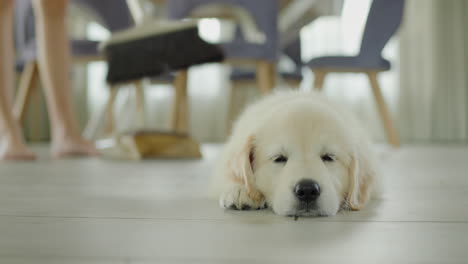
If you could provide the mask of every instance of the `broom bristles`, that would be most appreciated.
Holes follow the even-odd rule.
[[[190,27],[175,31],[160,33],[132,40],[123,41],[113,44],[111,43],[104,47],[105,54],[108,62],[108,68],[107,81],[112,84],[131,81],[147,77],[154,77],[169,72],[187,68],[193,65],[214,62],[221,62],[224,58],[224,54],[219,46],[205,42],[199,36],[197,27]]]

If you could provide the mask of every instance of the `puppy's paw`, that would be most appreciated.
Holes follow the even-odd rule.
[[[231,188],[226,190],[221,196],[219,201],[222,208],[237,210],[258,210],[267,208],[267,204],[264,198],[257,199],[253,199],[249,196],[246,188],[242,185],[233,185]]]

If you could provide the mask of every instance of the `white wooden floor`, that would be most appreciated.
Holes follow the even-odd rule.
[[[90,159],[50,161],[45,154],[40,161],[33,163],[0,163],[0,263],[66,264],[71,263],[258,263],[468,263],[468,147],[405,147],[398,151],[384,154],[384,170],[386,191],[382,200],[374,202],[366,211],[342,213],[330,218],[300,218],[296,223],[293,219],[274,215],[268,211],[241,212],[219,210],[217,202],[205,198],[204,194],[215,157],[219,151],[218,146],[204,146],[205,160],[199,161],[118,162]]]

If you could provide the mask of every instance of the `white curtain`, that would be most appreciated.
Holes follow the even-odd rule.
[[[401,36],[401,89],[398,106],[399,128],[405,141],[414,142],[468,142],[468,88],[467,84],[468,54],[467,50],[468,40],[468,2],[464,0],[412,0],[407,2],[404,26]]]

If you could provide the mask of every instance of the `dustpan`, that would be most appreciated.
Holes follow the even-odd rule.
[[[96,145],[102,156],[106,158],[138,160],[145,159],[197,159],[202,157],[200,150],[199,143],[188,135],[161,131],[153,131],[147,130],[145,131],[140,131],[123,133],[109,138],[98,140]]]

